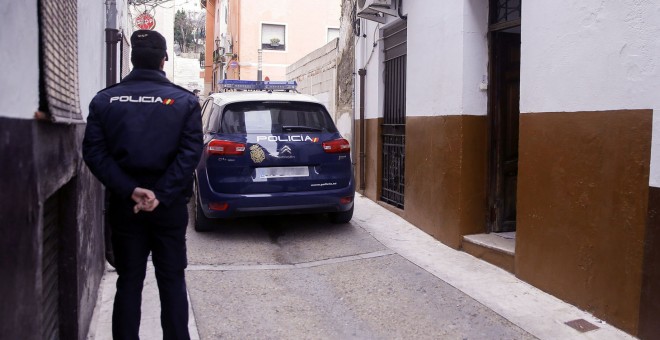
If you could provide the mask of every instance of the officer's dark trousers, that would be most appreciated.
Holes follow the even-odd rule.
[[[141,212],[134,214],[132,201],[120,201],[111,199],[109,210],[113,245],[118,276],[112,321],[113,339],[138,339],[141,314],[141,300],[148,256],[151,251],[161,302],[161,323],[164,339],[189,339],[188,324],[188,306],[184,270],[187,265],[185,238],[188,215],[186,204],[180,203],[166,208],[159,205],[153,212]]]

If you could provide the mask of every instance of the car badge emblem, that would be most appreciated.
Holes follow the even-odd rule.
[[[250,154],[251,158],[254,163],[260,163],[264,161],[266,157],[264,151],[259,145],[255,144],[250,147]]]
[[[280,154],[284,155],[285,154],[291,155],[292,153],[292,151],[290,147],[286,145],[280,149]]]

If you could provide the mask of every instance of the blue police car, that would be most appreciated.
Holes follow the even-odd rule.
[[[202,115],[204,134],[204,148],[201,160],[195,172],[195,231],[208,231],[217,225],[214,220],[256,215],[303,213],[327,213],[331,222],[346,223],[353,217],[354,181],[349,142],[341,136],[326,109],[319,101],[312,97],[294,92],[296,82],[270,82],[223,80],[222,86],[230,91],[212,94],[203,104]]]

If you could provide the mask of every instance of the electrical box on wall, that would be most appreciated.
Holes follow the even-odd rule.
[[[397,11],[395,7],[395,0],[357,0],[357,16],[365,19],[382,23],[386,22],[384,15],[398,16]]]

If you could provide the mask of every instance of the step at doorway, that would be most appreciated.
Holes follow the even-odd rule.
[[[475,234],[463,236],[463,240],[460,248],[467,253],[512,273],[515,274],[515,232],[504,232],[500,233]]]

